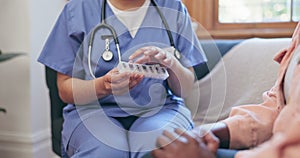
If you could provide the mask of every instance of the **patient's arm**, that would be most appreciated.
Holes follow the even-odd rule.
[[[300,43],[300,24],[299,22],[293,36],[292,41],[288,49],[283,50],[277,54],[275,60],[279,62],[280,64],[279,72],[277,81],[274,87],[263,95],[264,102],[261,104],[240,106],[234,107],[231,112],[229,118],[222,122],[226,123],[229,130],[230,136],[230,148],[234,148],[236,149],[254,147],[262,143],[270,138],[276,129],[278,129],[278,123],[275,123],[274,131],[273,128],[275,120],[282,120],[277,118],[279,114],[284,107],[283,95],[282,88],[283,75],[285,75],[287,65],[291,56]],[[297,95],[297,96],[293,98],[299,98],[299,93],[293,93]],[[299,77],[296,76],[296,81],[299,81]],[[294,102],[296,106],[297,102],[298,101],[294,101]],[[285,125],[287,121],[283,121]],[[293,101],[289,101],[292,103]]]
[[[274,122],[277,117],[278,113],[280,112],[281,108],[277,107],[277,90],[276,86],[269,91],[264,94],[264,102],[261,104],[245,105],[234,107],[231,111],[230,116],[226,119],[209,128],[220,140],[220,148],[242,149],[254,147],[269,139],[272,135],[272,131]]]
[[[290,88],[289,95],[287,100],[287,104],[280,113],[277,118],[274,124],[273,136],[272,139],[253,149],[244,151],[238,153],[236,157],[239,158],[267,157],[277,158],[286,157],[299,157],[300,143],[300,137],[299,133],[300,127],[300,72],[300,61],[298,58],[297,65],[294,69],[293,76],[290,84]]]
[[[199,136],[197,137],[203,137],[206,133],[207,135],[207,131],[211,131],[219,140],[219,147],[222,148],[229,148],[230,140],[230,135],[229,130],[226,124],[222,122],[220,122],[216,123],[203,125],[196,127],[192,130],[192,134],[193,133]]]
[[[212,130],[211,130],[214,135],[219,138],[220,143],[219,146],[221,148],[229,148],[230,140],[230,135],[229,130],[226,124],[224,123],[220,122],[216,124]]]

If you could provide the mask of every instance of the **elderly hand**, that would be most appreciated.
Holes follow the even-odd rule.
[[[144,63],[151,64],[159,64],[161,65],[169,68],[172,67],[175,62],[177,62],[177,60],[172,53],[169,52],[172,51],[168,48],[166,49],[162,49],[154,46],[150,46],[148,47],[144,47],[139,49],[129,57],[129,60],[137,60],[134,62],[141,64],[146,64]]]
[[[138,84],[140,83],[144,76],[139,74],[124,72],[125,73],[120,73],[116,68],[109,71],[104,77],[103,75],[104,80],[103,84],[104,84],[105,89],[109,94],[120,95],[127,93],[127,92]]]
[[[204,143],[206,142],[210,142],[210,138],[205,138],[204,136],[204,140],[196,136],[196,137],[189,134],[180,129],[175,129],[176,134],[166,131],[164,131],[163,135],[159,137],[157,141],[158,145],[161,148],[154,150],[151,155],[155,158],[200,158],[198,157],[205,158],[215,158],[215,154],[209,150],[208,146]],[[180,137],[177,136],[180,135]]]

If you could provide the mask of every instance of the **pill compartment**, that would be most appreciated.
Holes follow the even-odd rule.
[[[163,80],[167,79],[169,75],[165,67],[161,67],[161,66],[157,64],[158,65],[148,65],[132,63],[122,62],[118,64],[117,68],[118,68],[120,72],[132,72],[142,74],[146,77],[151,78],[161,79]]]

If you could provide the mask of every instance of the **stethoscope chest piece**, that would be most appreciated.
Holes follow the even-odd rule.
[[[107,62],[111,61],[113,57],[113,53],[111,51],[107,50],[105,50],[102,55],[102,59]]]
[[[110,51],[109,46],[109,38],[108,38],[104,41],[106,41],[106,46],[105,50],[102,55],[102,59],[107,62],[111,61],[113,58],[113,53]]]

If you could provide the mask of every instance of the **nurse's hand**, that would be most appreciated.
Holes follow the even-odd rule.
[[[174,55],[174,48],[170,47],[162,49],[154,46],[147,46],[149,47],[144,47],[139,49],[130,56],[129,59],[130,60],[136,63],[141,64],[159,64],[162,66],[166,67],[169,74],[169,76],[167,80],[170,90],[172,90],[173,94],[180,97],[185,98],[189,96],[194,85],[194,81],[195,79],[193,67],[186,67],[180,63],[180,62]]]
[[[177,60],[171,52],[173,51],[168,49],[174,49],[172,48],[162,49],[158,47],[152,46],[147,46],[149,47],[144,47],[139,49],[129,57],[129,60],[135,60],[135,63],[142,64],[159,64],[161,65],[169,68],[172,67]]]
[[[110,71],[105,75],[103,77],[103,83],[104,91],[108,92],[107,93],[107,95],[113,94],[114,95],[122,95],[126,93],[131,89],[140,83],[144,76],[142,75],[137,74],[133,73],[126,73],[128,72],[121,73],[115,68]],[[103,91],[103,89],[100,89],[100,91]]]

